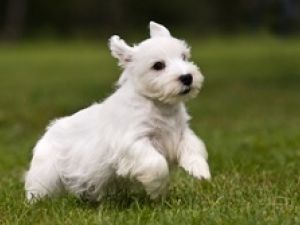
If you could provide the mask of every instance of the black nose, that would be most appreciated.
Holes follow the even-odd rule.
[[[191,84],[193,80],[193,76],[190,74],[184,74],[183,76],[182,74],[179,78],[179,79],[182,83],[183,84],[187,86],[191,85]]]

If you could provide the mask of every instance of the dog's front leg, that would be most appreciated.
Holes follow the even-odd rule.
[[[143,138],[143,139],[136,141],[127,151],[122,157],[119,161],[117,171],[117,175],[124,177],[130,176],[131,177],[142,183],[145,189],[151,198],[155,198],[159,196],[164,190],[168,182],[169,175],[169,171],[168,164],[164,156],[159,153],[152,145],[151,141],[147,138]]]
[[[179,166],[180,166],[185,169],[188,173],[195,177],[199,179],[210,179],[211,176],[210,173],[209,167],[207,161],[207,155],[206,148],[204,144],[194,133],[191,129],[187,128],[186,129],[183,134],[182,139],[179,146],[178,153],[178,158]]]

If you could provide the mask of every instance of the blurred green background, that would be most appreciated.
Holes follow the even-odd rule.
[[[300,224],[300,174],[300,73],[299,0],[269,0],[255,1],[237,0],[223,1],[219,0],[155,1],[120,0],[104,1],[89,0],[85,1],[72,0],[50,1],[3,0],[0,4],[0,224],[173,224],[288,224]],[[211,182],[202,182],[189,177],[181,169],[173,172],[167,198],[157,201],[150,201],[144,193],[122,193],[104,200],[101,204],[91,205],[69,196],[44,201],[31,205],[25,202],[22,177],[30,161],[33,147],[51,119],[71,114],[113,93],[114,85],[121,71],[116,62],[111,56],[106,44],[111,34],[119,34],[130,43],[136,43],[148,37],[147,27],[150,19],[168,26],[174,35],[185,39],[192,47],[192,60],[199,65],[205,77],[205,85],[197,98],[187,103],[188,109],[192,117],[191,126],[207,145],[213,178]]]

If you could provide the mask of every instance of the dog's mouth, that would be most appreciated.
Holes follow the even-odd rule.
[[[178,94],[183,95],[185,95],[189,93],[191,91],[191,87],[186,87]]]

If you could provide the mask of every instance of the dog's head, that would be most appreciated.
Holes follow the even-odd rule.
[[[150,38],[132,47],[126,44],[124,40],[115,35],[110,38],[109,43],[112,55],[119,60],[119,65],[124,68],[124,71],[118,82],[119,86],[130,81],[139,93],[149,98],[165,103],[172,104],[196,96],[200,89],[204,79],[196,65],[189,61],[190,53],[190,49],[184,41],[172,37],[168,29],[161,25],[154,22],[150,22]]]

